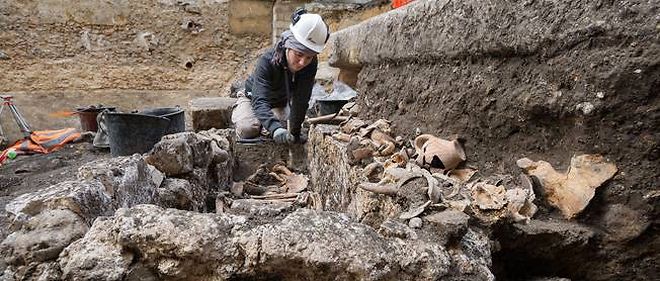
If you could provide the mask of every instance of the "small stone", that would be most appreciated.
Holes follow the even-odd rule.
[[[643,71],[641,69],[637,69],[635,70],[634,71],[635,74],[639,74]]]
[[[417,217],[410,219],[409,223],[409,227],[414,228],[421,228],[423,223],[421,218]]]
[[[6,54],[4,52],[0,51],[0,60],[10,60],[10,57]]]
[[[597,98],[602,99],[606,96],[605,95],[603,92],[597,92],[596,95]]]
[[[588,115],[592,113],[594,109],[595,108],[593,104],[589,102],[582,102],[584,103],[579,103],[576,107],[577,110],[581,110],[584,115]]]

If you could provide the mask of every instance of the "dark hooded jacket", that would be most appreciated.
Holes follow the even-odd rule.
[[[282,54],[280,63],[273,62],[273,56],[276,49],[272,48],[262,55],[257,62],[253,73],[246,81],[246,92],[251,93],[251,101],[252,107],[256,116],[260,121],[263,127],[267,129],[271,134],[278,128],[286,128],[286,124],[283,124],[273,115],[272,108],[284,107],[290,101],[289,126],[289,132],[297,139],[299,139],[301,128],[308,106],[317,70],[318,62],[316,58],[307,66],[294,74],[289,71],[287,67],[286,56]]]

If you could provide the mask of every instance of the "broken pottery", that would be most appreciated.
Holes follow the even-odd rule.
[[[603,157],[599,155],[581,155],[572,157],[570,167],[566,173],[559,173],[548,162],[542,161],[535,162],[527,158],[519,159],[516,164],[524,170],[527,175],[538,177],[548,201],[554,206],[561,210],[564,217],[568,219],[572,218],[583,210],[594,196],[596,188],[609,179],[617,172],[617,167],[613,164],[607,163]]]
[[[507,202],[506,192],[505,188],[501,186],[497,186],[489,184],[482,182],[477,182],[471,185],[472,195],[473,202],[482,210],[497,210],[502,209]]]
[[[450,141],[438,138],[429,134],[424,134],[417,137],[414,141],[414,146],[418,156],[416,161],[421,167],[428,166],[450,170],[456,168],[460,163],[466,160],[466,156],[461,144],[456,140]]]

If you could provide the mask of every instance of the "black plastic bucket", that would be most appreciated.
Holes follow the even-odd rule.
[[[183,132],[185,131],[185,115],[184,110],[179,107],[169,107],[165,108],[160,108],[146,109],[137,113],[146,115],[162,117],[168,118],[170,121],[169,125],[166,130],[164,134],[171,134]]]
[[[160,141],[161,137],[165,134],[171,123],[169,118],[142,114],[128,113],[105,112],[105,122],[109,139],[110,150],[112,156],[124,156],[131,155],[135,153],[145,153],[152,149],[155,144]]]

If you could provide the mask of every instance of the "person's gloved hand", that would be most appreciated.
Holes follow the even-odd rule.
[[[281,128],[277,128],[273,133],[273,139],[276,143],[283,144],[288,143],[292,143],[294,140],[293,136],[291,135],[287,129]]]

